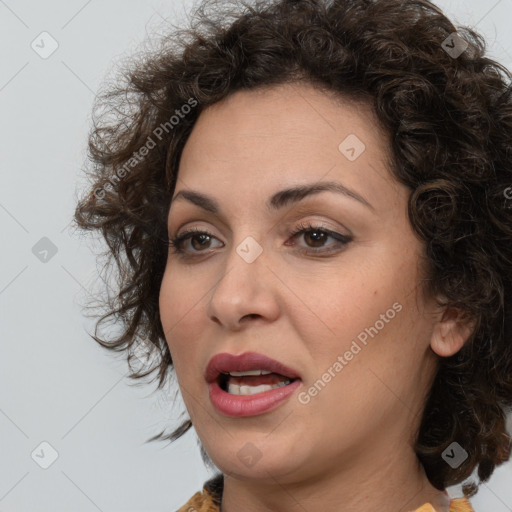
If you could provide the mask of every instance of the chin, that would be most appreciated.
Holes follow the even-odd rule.
[[[228,448],[219,451],[220,445],[216,444],[214,450],[208,454],[222,473],[241,480],[254,479],[276,483],[276,479],[281,481],[286,480],[288,476],[296,473],[298,469],[306,467],[306,460],[298,460],[297,454],[284,443],[276,437],[276,444],[272,445],[267,439],[266,447],[262,447],[256,440],[238,442],[234,436]],[[233,449],[233,445],[237,445],[237,449]],[[290,453],[294,455],[292,460]]]

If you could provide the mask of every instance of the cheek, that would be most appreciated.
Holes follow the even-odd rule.
[[[321,277],[317,276],[307,280],[301,279],[299,288],[301,291],[299,296],[303,302],[301,314],[294,314],[294,318],[301,324],[296,327],[298,331],[305,334],[308,340],[317,340],[319,350],[327,352],[333,348],[341,349],[351,340],[380,320],[380,315],[391,309],[394,303],[401,299],[400,289],[386,281],[378,271],[374,275],[358,270],[351,269],[350,274],[341,276],[333,273],[329,273]],[[394,316],[395,309],[389,313]]]
[[[317,322],[317,329],[312,328],[311,315],[301,317],[299,328],[312,361],[301,403],[306,404],[302,412],[317,411],[309,418],[327,438],[338,439],[340,434],[337,425],[344,424],[346,439],[363,435],[366,429],[382,420],[405,411],[404,405],[413,402],[410,387],[411,382],[418,382],[418,373],[421,369],[421,344],[415,340],[418,328],[416,321],[418,315],[414,300],[398,287],[356,287],[357,275],[353,286],[348,288],[327,289],[326,293],[336,304],[318,295],[318,310],[322,312],[322,322]]]
[[[174,365],[179,377],[181,377],[180,367],[184,366],[191,367],[189,363],[197,360],[196,353],[199,349],[199,345],[201,338],[202,327],[200,319],[202,311],[205,291],[193,285],[193,283],[181,273],[166,270],[162,282],[159,299],[160,316],[166,340],[172,356]]]
[[[365,413],[364,404],[369,404],[382,414],[390,408],[399,408],[412,401],[410,387],[411,381],[418,384],[429,339],[429,320],[418,310],[417,293],[412,283],[414,274],[402,274],[384,278],[380,277],[379,287],[377,275],[374,287],[358,288],[354,285],[351,293],[342,295],[338,292],[338,311],[332,314],[330,321],[337,336],[331,335],[326,346],[315,348],[314,357],[318,357],[317,371],[323,373],[337,362],[340,355],[343,359],[341,368],[329,395],[325,395],[325,402],[340,401],[348,407],[357,409],[362,417]]]
[[[300,314],[293,314],[296,330],[307,344],[311,356],[316,360],[317,372],[334,364],[338,356],[352,350],[347,356],[351,361],[357,359],[362,364],[394,366],[395,361],[410,358],[413,351],[418,350],[420,344],[409,342],[428,332],[424,318],[418,310],[417,296],[418,278],[415,254],[398,254],[394,251],[379,252],[366,251],[365,259],[356,257],[344,260],[343,270],[332,268],[323,274],[300,280],[300,297],[303,301]]]

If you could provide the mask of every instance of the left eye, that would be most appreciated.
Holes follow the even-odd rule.
[[[348,244],[352,240],[349,236],[340,234],[327,229],[322,226],[316,226],[309,224],[302,224],[290,235],[292,239],[299,238],[299,235],[304,235],[304,239],[309,248],[315,249],[316,248],[324,247],[326,240],[331,238],[337,241],[339,243],[333,245],[340,247]],[[309,251],[308,248],[302,248],[301,251],[310,252],[315,252],[320,253],[329,251]],[[329,249],[330,252],[333,249]]]

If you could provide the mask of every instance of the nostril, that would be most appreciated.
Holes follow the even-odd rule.
[[[257,314],[248,314],[244,316],[240,319],[242,320],[248,318],[256,318],[260,316]]]

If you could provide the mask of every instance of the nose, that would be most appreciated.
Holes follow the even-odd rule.
[[[253,260],[244,257],[242,252],[238,253],[235,245],[226,259],[225,270],[212,290],[207,309],[207,313],[210,319],[231,330],[239,330],[243,328],[244,322],[250,319],[259,320],[267,322],[274,321],[279,315],[279,303],[277,297],[279,281],[267,265],[268,261],[263,252]]]

